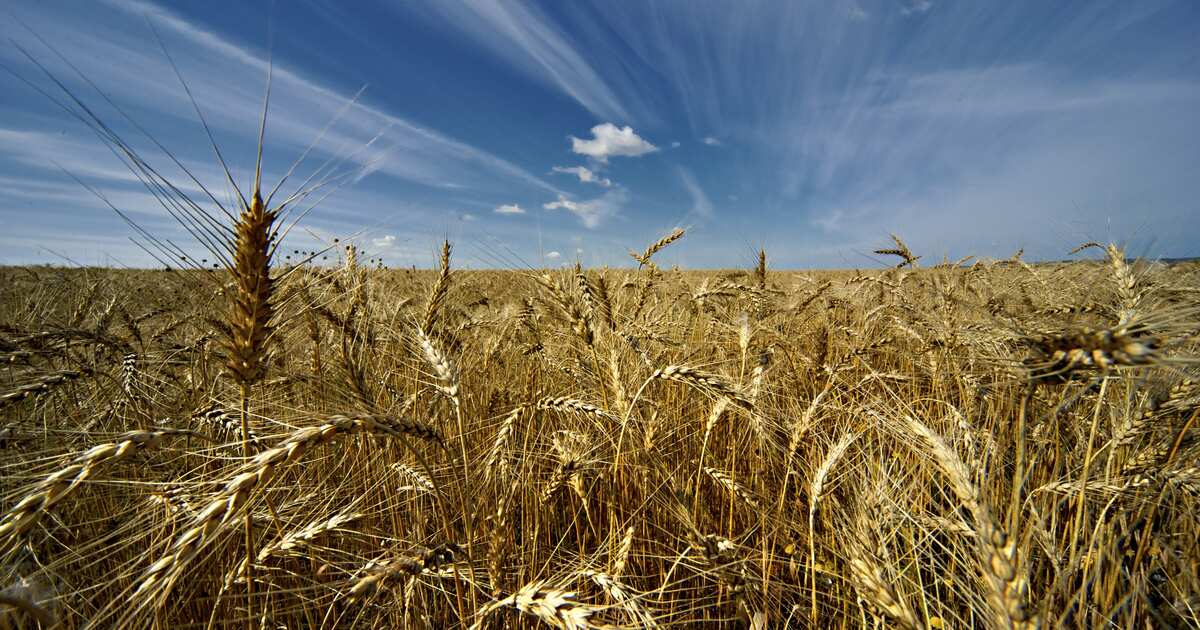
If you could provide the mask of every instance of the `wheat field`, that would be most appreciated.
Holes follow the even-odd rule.
[[[230,266],[214,271],[11,268],[0,270],[0,508],[0,627],[821,628],[1159,628],[1200,626],[1200,481],[1195,366],[1200,265],[1130,260],[1118,245],[1088,243],[1066,263],[1027,264],[1019,258],[922,264],[901,240],[880,252],[900,265],[864,272],[772,270],[767,251],[750,270],[686,271],[656,266],[655,255],[685,234],[674,231],[615,269],[461,270],[446,242],[435,270],[367,269],[349,246],[339,266],[281,265],[271,258],[272,216],[256,195],[238,219]]]

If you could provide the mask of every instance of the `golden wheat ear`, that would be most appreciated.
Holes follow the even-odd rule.
[[[256,188],[249,206],[245,207],[235,226],[236,236],[233,267],[236,289],[228,316],[230,335],[226,342],[228,354],[226,365],[239,385],[252,385],[265,377],[267,365],[267,342],[271,332],[270,322],[272,314],[272,280],[270,276],[270,242],[276,211],[266,209],[260,193]]]

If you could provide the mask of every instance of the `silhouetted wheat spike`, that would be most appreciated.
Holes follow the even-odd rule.
[[[1154,337],[1123,329],[1110,329],[1092,330],[1087,328],[1069,332],[1037,334],[1026,337],[1025,341],[1039,355],[1037,359],[1027,360],[1026,364],[1032,369],[1032,376],[1037,379],[1064,377],[1072,371],[1091,368],[1106,371],[1114,367],[1153,364],[1161,358],[1161,343]]]
[[[915,256],[904,242],[894,234],[890,234],[897,247],[893,249],[883,249],[875,250],[874,253],[884,255],[891,255],[900,257],[904,260],[896,266],[898,268],[907,265],[915,267],[916,261],[920,259],[920,256]]]

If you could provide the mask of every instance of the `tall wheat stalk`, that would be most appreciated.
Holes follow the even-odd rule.
[[[234,228],[234,249],[232,265],[235,288],[227,321],[229,334],[226,340],[227,357],[226,365],[238,386],[243,458],[251,457],[250,403],[253,386],[265,378],[268,368],[271,331],[273,285],[271,276],[272,242],[275,237],[274,224],[280,209],[267,209],[261,193],[262,144],[266,121],[266,109],[264,105],[251,201],[244,204]],[[245,553],[244,569],[247,587],[248,627],[254,617],[253,602],[254,583],[252,562],[255,556],[252,514],[248,510],[244,519]]]

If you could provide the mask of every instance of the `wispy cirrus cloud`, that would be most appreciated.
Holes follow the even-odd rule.
[[[250,138],[259,119],[269,62],[263,52],[252,50],[184,19],[168,8],[139,0],[104,0],[118,12],[102,20],[66,19],[60,13],[23,15],[44,38],[55,42],[63,54],[118,102],[175,116],[191,110],[184,92],[175,79],[169,62],[145,24],[146,19],[167,38],[168,48],[210,122],[220,129]],[[455,187],[491,182],[506,182],[557,193],[556,187],[497,156],[366,103],[276,61],[271,71],[274,106],[268,118],[268,142],[302,149],[319,137],[318,155],[340,155],[389,176],[436,187]],[[86,96],[91,89],[78,84],[74,74],[47,52],[37,56]],[[24,74],[36,78],[38,74],[13,49],[0,52]],[[22,32],[12,33],[35,53],[44,49]],[[371,151],[360,149],[371,142]],[[325,129],[336,116],[337,122]]]
[[[684,187],[692,201],[692,205],[688,214],[689,218],[695,217],[709,219],[714,218],[714,208],[710,199],[701,187],[694,176],[691,171],[683,167],[679,167],[678,172],[681,181]]]
[[[610,119],[629,120],[630,114],[606,79],[591,65],[589,51],[581,49],[564,29],[534,4],[519,0],[498,3],[487,0],[464,0],[460,2],[396,3],[397,8],[407,12],[416,12],[454,30],[460,31],[516,69],[530,77],[561,90],[595,115]]]

